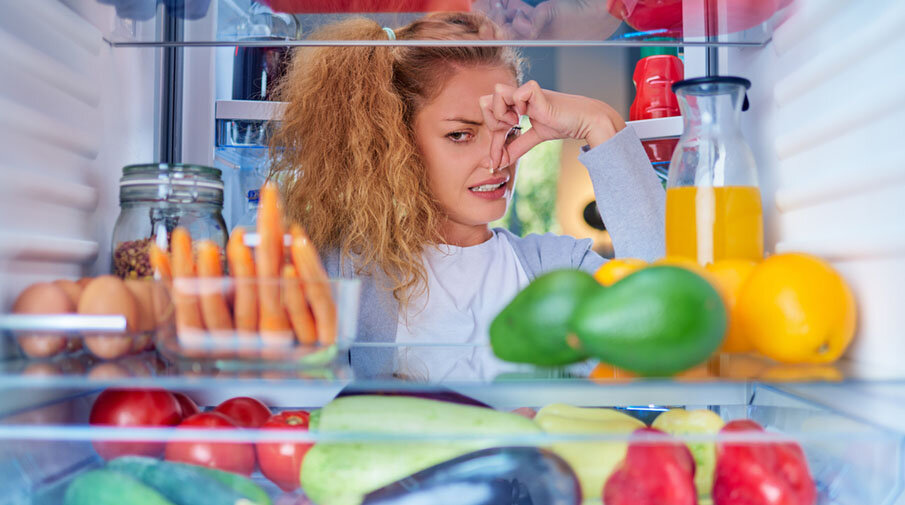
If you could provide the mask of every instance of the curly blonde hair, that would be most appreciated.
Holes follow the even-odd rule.
[[[440,227],[445,217],[429,188],[426,171],[414,140],[413,121],[416,111],[440,92],[445,81],[457,68],[480,66],[509,68],[520,82],[522,61],[515,50],[507,47],[401,46],[360,46],[352,47],[304,47],[295,50],[290,65],[278,88],[279,99],[289,102],[271,142],[274,164],[271,171],[283,185],[287,218],[302,225],[322,252],[339,251],[343,262],[353,259],[357,275],[371,275],[378,268],[386,274],[396,299],[406,305],[412,294],[426,287],[426,272],[422,262],[423,248],[440,243]],[[427,16],[395,31],[397,40],[494,40],[498,28],[484,15],[471,13],[446,13]],[[380,25],[368,19],[358,18],[323,27],[310,38],[324,40],[387,40],[387,35]]]

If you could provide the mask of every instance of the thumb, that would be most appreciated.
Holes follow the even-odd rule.
[[[514,139],[506,148],[509,160],[515,160],[522,156],[538,144],[544,141],[540,136],[535,128],[531,128],[523,134]]]

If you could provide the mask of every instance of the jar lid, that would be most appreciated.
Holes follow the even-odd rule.
[[[751,88],[751,84],[750,80],[741,77],[731,76],[707,76],[687,79],[673,83],[671,86],[673,93],[682,88],[696,86],[701,87],[702,91],[709,92],[715,91],[717,86],[721,84],[731,84],[743,86],[746,90]]]
[[[153,164],[138,164],[128,165],[123,168],[123,175],[119,182],[120,187],[135,186],[158,186],[165,185],[173,187],[198,187],[219,190],[223,190],[224,186],[221,177],[221,170],[203,165],[187,164],[151,163]]]

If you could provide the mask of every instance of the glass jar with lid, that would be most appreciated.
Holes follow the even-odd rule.
[[[120,214],[114,227],[112,239],[113,256],[112,265],[114,274],[124,278],[140,278],[152,275],[149,258],[150,243],[155,242],[162,250],[168,250],[169,236],[176,227],[186,228],[194,240],[211,240],[224,251],[228,237],[226,225],[222,216],[223,196],[223,185],[220,169],[205,166],[186,164],[138,164],[124,167],[120,185]]]
[[[738,77],[717,76],[690,79],[674,83],[672,87],[677,96],[683,115],[684,131],[673,154],[669,168],[666,199],[666,256],[687,258],[703,265],[716,261],[727,259],[760,261],[763,256],[763,225],[761,201],[754,158],[740,128],[740,118],[750,81]]]

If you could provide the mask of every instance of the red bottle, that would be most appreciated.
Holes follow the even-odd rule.
[[[677,116],[681,114],[676,96],[670,88],[673,83],[684,79],[684,69],[682,61],[676,56],[668,54],[660,54],[645,57],[637,62],[633,76],[633,80],[636,88],[635,99],[630,107],[630,120],[650,119]],[[669,161],[679,139],[672,138],[643,141],[642,143],[652,163]]]

